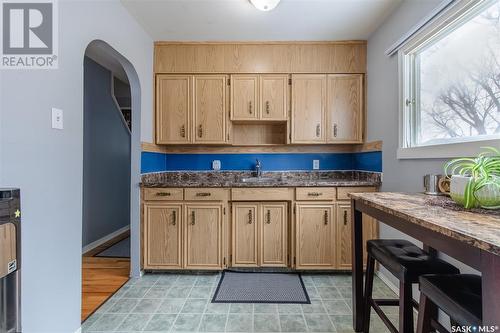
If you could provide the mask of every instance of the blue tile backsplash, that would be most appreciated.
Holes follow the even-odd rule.
[[[289,170],[300,171],[307,171],[313,169],[313,160],[316,159],[320,161],[320,170],[354,170],[378,172],[382,172],[382,157],[381,152],[337,153],[275,153],[257,154],[253,153],[235,154],[175,154],[147,152],[142,152],[141,172],[144,173],[166,171],[209,171],[213,160],[221,160],[221,170],[230,171],[235,171],[254,170],[255,160],[259,159],[262,163],[264,171],[285,171]]]

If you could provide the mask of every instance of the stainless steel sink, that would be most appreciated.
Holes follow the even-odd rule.
[[[246,183],[262,183],[277,182],[278,180],[273,178],[267,177],[248,177],[246,178],[241,178],[241,182]]]

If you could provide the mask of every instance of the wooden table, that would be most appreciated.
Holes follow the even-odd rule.
[[[428,196],[421,194],[412,194],[384,192],[374,193],[351,193],[352,215],[353,226],[352,230],[353,294],[353,327],[356,332],[363,332],[363,250],[362,231],[363,225],[362,212],[414,238],[423,242],[425,248],[430,251],[440,251],[481,272],[482,278],[482,298],[483,320],[484,325],[500,325],[500,220],[499,216],[457,211],[428,204]]]

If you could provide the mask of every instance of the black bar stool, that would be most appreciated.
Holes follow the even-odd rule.
[[[437,309],[440,309],[450,316],[453,325],[458,326],[478,326],[482,325],[482,298],[481,277],[477,275],[467,274],[458,274],[454,275],[424,275],[420,277],[420,308],[418,318],[417,333],[429,333],[433,327],[441,331],[445,330],[437,321]]]
[[[364,332],[368,333],[370,324],[370,313],[372,307],[387,327],[393,333],[397,333],[398,331],[379,306],[399,306],[399,332],[402,333],[414,333],[413,316],[413,307],[418,308],[412,297],[412,284],[418,282],[419,276],[426,274],[454,274],[459,273],[458,269],[446,262],[433,256],[407,240],[388,240],[371,240],[367,242],[367,249],[368,253],[366,273],[364,300],[365,304],[364,315]],[[377,261],[399,279],[399,299],[372,299],[375,260]]]

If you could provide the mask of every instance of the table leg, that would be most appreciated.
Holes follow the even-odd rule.
[[[364,307],[363,302],[364,302],[363,293],[363,236],[362,214],[360,211],[356,210],[355,201],[351,199],[352,228],[351,233],[352,241],[351,245],[352,247],[352,288],[353,298],[352,302],[353,316],[353,328],[355,332],[359,332],[363,331],[363,311]]]
[[[500,298],[498,295],[498,290],[500,290],[500,256],[495,255],[482,250],[481,255],[482,292],[482,301],[483,321],[483,325],[490,326],[500,326]]]

